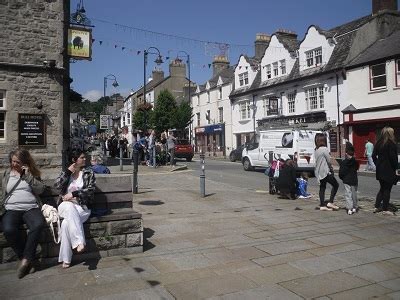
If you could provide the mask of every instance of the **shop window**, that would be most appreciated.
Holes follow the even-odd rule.
[[[386,63],[380,63],[382,64],[378,64],[370,66],[370,89],[373,90],[386,88]]]
[[[223,107],[219,107],[221,108],[218,108],[219,114],[219,123],[223,123],[224,122],[223,113]]]

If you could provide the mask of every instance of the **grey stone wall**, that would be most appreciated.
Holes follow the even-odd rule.
[[[66,9],[66,1],[60,0],[36,0],[18,1],[12,0],[6,1],[2,0],[0,6],[0,89],[6,91],[6,137],[4,141],[0,139],[0,167],[7,163],[7,154],[18,146],[18,113],[46,114],[47,147],[30,148],[31,152],[39,165],[52,166],[59,166],[61,162],[63,139],[65,135],[65,127],[70,128],[65,122],[66,118],[62,116],[65,109],[66,88],[69,77],[68,61],[64,55],[64,19],[69,13],[63,14]],[[44,60],[55,60],[55,67],[49,67],[44,64]]]

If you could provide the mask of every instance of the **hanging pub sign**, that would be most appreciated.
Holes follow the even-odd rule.
[[[108,129],[110,124],[109,125],[110,116],[108,115],[100,115],[100,129]]]
[[[18,142],[19,146],[36,147],[46,147],[46,131],[45,114],[18,114]]]
[[[269,103],[268,108],[267,115],[278,115],[278,98],[269,98]]]
[[[92,34],[91,29],[87,28],[70,27],[68,30],[68,54],[71,58],[78,59],[87,60],[91,60],[92,48]]]

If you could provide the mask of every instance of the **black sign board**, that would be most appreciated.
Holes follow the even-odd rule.
[[[330,131],[329,134],[330,148],[331,152],[337,152],[338,150],[338,137],[337,132],[333,131]]]
[[[46,147],[46,136],[45,115],[43,114],[18,114],[18,143],[20,146],[35,147]]]

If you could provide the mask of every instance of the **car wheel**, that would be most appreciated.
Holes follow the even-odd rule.
[[[231,152],[229,156],[229,160],[232,162],[235,162],[236,161],[235,156],[233,152]]]
[[[187,162],[191,162],[192,161],[192,157],[187,157],[186,160]]]
[[[245,171],[249,171],[253,170],[253,167],[252,167],[249,159],[247,158],[246,157],[243,161],[243,166]]]

